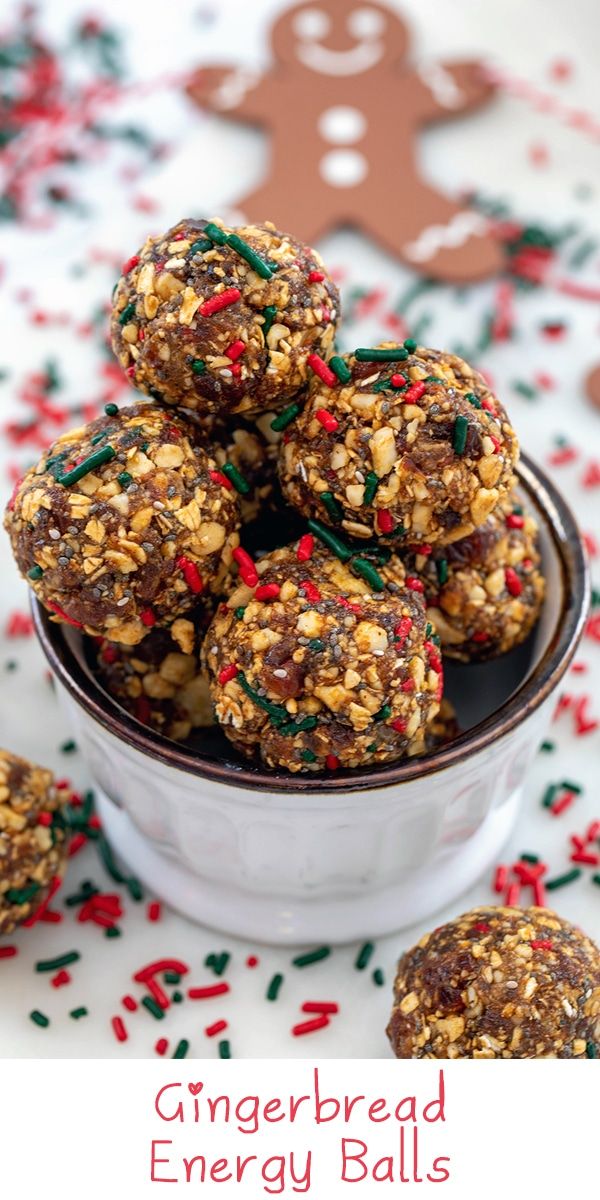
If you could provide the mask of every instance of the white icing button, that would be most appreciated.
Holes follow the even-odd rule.
[[[332,186],[341,188],[357,186],[368,174],[368,162],[364,155],[355,150],[334,150],[324,156],[320,163],[320,172],[325,181]]]
[[[338,144],[349,144],[357,141],[364,136],[367,126],[366,116],[359,110],[350,106],[335,106],[323,112],[319,118],[318,126],[321,136],[327,141]]]

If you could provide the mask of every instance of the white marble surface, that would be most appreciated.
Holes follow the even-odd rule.
[[[379,941],[370,967],[383,967],[387,985],[376,988],[369,972],[354,972],[355,945],[336,950],[328,960],[302,971],[290,968],[290,953],[227,940],[166,911],[158,925],[147,923],[144,906],[126,900],[122,939],[107,941],[96,927],[77,925],[70,909],[61,925],[40,925],[17,934],[18,958],[0,961],[0,1056],[146,1056],[159,1035],[169,1039],[171,1053],[179,1037],[189,1038],[194,1056],[214,1056],[217,1045],[204,1037],[203,1027],[223,1016],[234,1055],[265,1057],[319,1056],[377,1057],[389,1054],[384,1034],[395,958],[424,930],[416,929]],[[101,256],[120,261],[135,249],[147,232],[176,220],[185,211],[216,213],[259,176],[265,152],[260,135],[201,117],[175,92],[162,91],[145,99],[124,101],[118,119],[143,125],[173,143],[170,158],[142,168],[139,180],[125,184],[122,173],[136,155],[111,145],[102,164],[82,166],[73,178],[90,211],[83,217],[66,213],[46,232],[9,224],[0,231],[2,321],[0,427],[27,411],[17,394],[26,374],[55,358],[64,384],[55,400],[70,405],[102,397],[102,340],[77,331],[109,296],[114,272]],[[558,435],[566,435],[578,451],[577,462],[551,471],[587,531],[600,540],[600,488],[583,490],[580,482],[586,463],[600,460],[600,416],[585,400],[582,383],[587,369],[600,359],[599,305],[566,297],[547,287],[515,298],[516,334],[479,357],[508,406],[527,451],[544,464]],[[504,94],[489,111],[430,132],[422,144],[424,171],[452,191],[469,185],[506,200],[519,216],[557,226],[578,221],[582,237],[600,238],[600,212],[596,197],[600,150],[588,137]],[[482,54],[576,108],[594,108],[599,94],[590,36],[595,18],[592,2],[572,2],[566,23],[564,4],[494,0],[483,7],[470,0],[439,5],[432,0],[408,0],[402,7],[413,23],[415,52],[424,57]],[[126,7],[104,0],[104,19],[123,31],[132,78],[149,79],[208,60],[264,61],[260,32],[277,4],[259,0],[250,5],[220,0],[217,19],[209,21],[209,5],[182,0],[167,14],[135,0]],[[9,613],[26,609],[26,590],[13,567],[5,536],[0,536],[0,743],[51,766],[83,788],[88,782],[77,754],[67,757],[58,749],[68,735],[48,683],[40,651],[31,639],[8,640],[4,634]],[[569,713],[552,730],[557,752],[539,756],[528,780],[523,814],[505,855],[532,850],[547,856],[552,875],[567,869],[569,833],[600,817],[597,785],[600,732],[575,739]],[[227,977],[232,992],[222,1000],[174,1005],[160,1024],[143,1010],[130,1018],[119,1005],[120,996],[133,989],[131,973],[147,960],[169,953],[189,961],[194,986],[213,979],[202,963],[207,951],[232,951]],[[352,287],[381,288],[384,295],[370,316],[344,334],[345,345],[377,338],[389,306],[411,282],[410,274],[351,233],[339,233],[321,246],[328,262],[343,273],[342,291],[348,298]],[[471,288],[461,302],[445,288],[422,297],[410,312],[411,324],[426,312],[431,316],[426,338],[433,345],[475,344],[483,315],[493,303],[494,284]],[[554,896],[559,911],[600,939],[600,891],[586,877]],[[304,1000],[337,999],[342,1009],[329,1028],[311,1038],[291,1040],[289,1032]],[[75,947],[83,953],[70,986],[57,990],[31,969],[35,960]],[[538,804],[546,782],[573,777],[586,787],[568,816],[554,820]],[[568,677],[569,692],[597,694],[591,708],[600,716],[600,646],[587,639],[578,655],[587,672]],[[33,447],[16,448],[0,432],[0,497],[9,496],[11,467],[24,467],[36,453]],[[92,849],[86,849],[72,863],[65,890],[72,891],[83,878],[105,879]],[[73,0],[56,0],[43,19],[54,35],[65,28],[82,7]],[[531,402],[514,391],[514,380],[531,381],[539,371],[552,376],[555,386]],[[568,324],[567,336],[555,343],[540,336],[540,323],[559,318]],[[70,315],[66,324],[33,325],[27,317],[34,308]],[[560,84],[550,75],[550,63],[558,57],[573,59],[574,77]],[[487,877],[462,899],[459,909],[493,899]],[[600,255],[596,249],[576,279],[600,286]],[[276,970],[285,973],[285,984],[275,1005],[264,1001],[266,986]],[[118,1046],[110,1030],[110,1017],[124,1015],[130,1041]],[[550,160],[543,168],[530,165],[528,148],[543,142]],[[49,1030],[36,1029],[26,1017],[31,1008],[41,1008],[52,1020]],[[152,213],[137,211],[131,198],[150,196],[157,206]],[[75,1023],[66,1014],[82,1003],[91,1015]],[[254,971],[243,965],[249,951],[261,958]],[[32,289],[30,302],[16,299],[22,288]],[[562,258],[560,274],[575,275]]]

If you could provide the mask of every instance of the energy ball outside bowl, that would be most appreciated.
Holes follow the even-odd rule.
[[[428,725],[439,710],[442,686],[441,662],[429,628],[421,595],[407,586],[401,562],[394,558],[375,564],[357,556],[344,562],[322,545],[312,545],[312,535],[304,535],[297,543],[267,554],[252,568],[243,563],[245,579],[219,608],[206,637],[204,647],[217,719],[231,742],[245,755],[259,754],[267,765],[295,772],[376,765],[423,751]]]
[[[403,539],[444,545],[464,537],[482,524],[508,491],[518,454],[517,438],[501,405],[490,392],[482,377],[456,355],[415,346],[409,339],[402,346],[387,342],[374,349],[360,349],[342,358],[334,356],[326,368],[313,375],[303,410],[286,430],[280,461],[282,486],[288,502],[306,516],[315,516],[357,538],[382,538],[400,545]]]
[[[4,750],[0,750],[0,934],[9,934],[21,923],[29,918],[47,896],[53,880],[62,878],[67,861],[67,840],[65,823],[61,818],[61,808],[65,794],[56,790],[52,773]]]
[[[64,434],[25,475],[8,507],[5,520],[17,564],[43,605],[60,619],[84,629],[87,633],[130,645],[137,644],[154,624],[166,625],[193,607],[201,593],[218,591],[230,565],[233,548],[238,545],[239,509],[236,492],[224,485],[215,462],[195,440],[193,425],[155,404],[143,402],[119,409],[109,404],[103,416],[84,427]]]
[[[575,927],[546,908],[481,907],[467,913],[429,933],[400,959],[394,987],[394,1004],[387,1033],[397,1058],[551,1058],[596,1057],[600,1052],[600,952],[594,943]]]
[[[523,507],[512,492],[494,511],[481,526],[465,538],[444,547],[421,546],[417,553],[409,553],[405,558],[406,567],[420,578],[424,586],[429,618],[435,625],[445,656],[465,662],[495,658],[521,644],[527,637],[539,618],[545,591],[545,582],[541,571],[537,521]]]
[[[339,309],[339,294],[318,253],[268,223],[229,228],[218,222],[184,219],[158,238],[148,238],[141,250],[126,263],[113,299],[112,338],[114,351],[136,388],[167,404],[218,415],[264,411],[287,404],[306,383],[310,355],[327,356],[333,345]]]
[[[199,650],[210,612],[193,612],[192,618],[178,618],[170,629],[153,628],[138,646],[125,646],[104,640],[96,651],[96,672],[102,686],[122,707],[142,724],[176,741],[185,741],[194,729],[210,726],[214,721],[207,677],[199,662]]]

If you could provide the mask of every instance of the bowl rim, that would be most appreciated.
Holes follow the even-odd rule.
[[[504,737],[540,707],[556,688],[572,660],[584,628],[590,600],[589,572],[582,537],[571,509],[544,471],[523,453],[516,470],[517,479],[544,515],[561,566],[562,600],[555,627],[542,658],[523,682],[494,713],[445,746],[427,755],[364,769],[344,769],[326,776],[321,773],[294,773],[265,768],[259,762],[252,766],[203,758],[196,752],[142,725],[86,674],[64,636],[64,625],[55,621],[31,592],[31,604],[35,630],[51,669],[78,705],[117,739],[165,765],[222,785],[271,793],[345,793],[388,788],[437,774],[461,763]]]

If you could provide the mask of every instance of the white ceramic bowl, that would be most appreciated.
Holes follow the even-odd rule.
[[[525,459],[519,469],[519,489],[539,520],[547,593],[542,618],[526,645],[493,663],[449,668],[449,689],[464,733],[452,743],[421,758],[369,770],[300,776],[269,770],[238,758],[225,741],[192,751],[144,728],[103,691],[87,663],[81,634],[52,620],[34,600],[35,625],[80,747],[98,789],[98,806],[106,833],[130,868],[169,904],[199,922],[236,935],[272,943],[338,942],[383,934],[424,919],[470,887],[498,855],[517,815],[525,774],[548,725],[562,679],[581,637],[590,594],[582,541],[568,507],[542,472]]]

